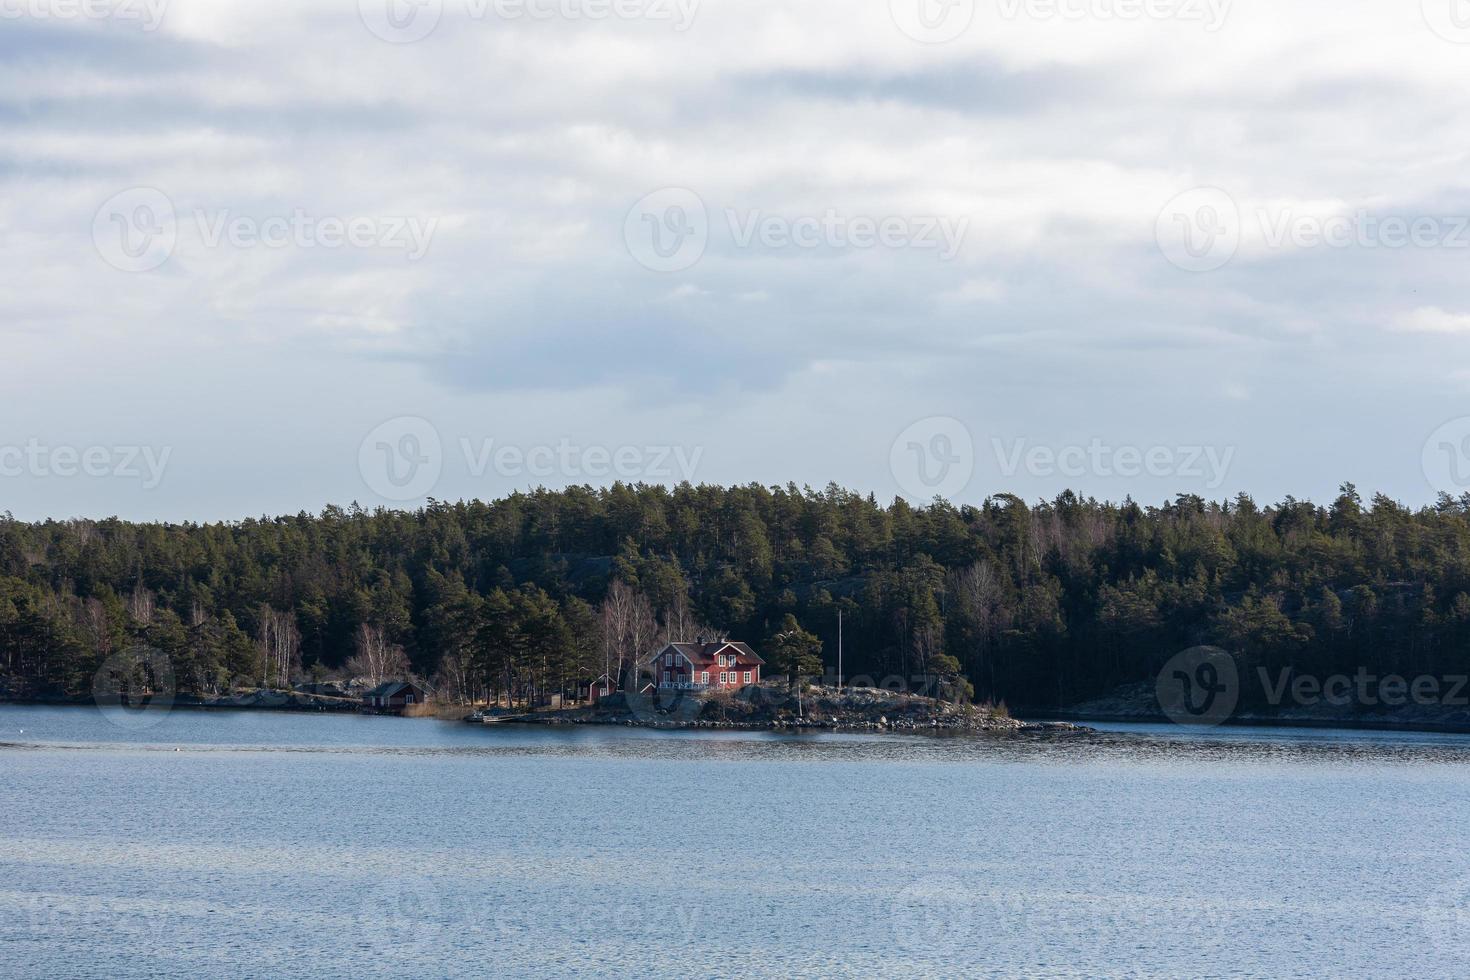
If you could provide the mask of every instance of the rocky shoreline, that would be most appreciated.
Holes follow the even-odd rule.
[[[990,706],[954,703],[871,688],[814,687],[799,693],[775,683],[749,688],[734,696],[678,692],[608,695],[596,706],[524,713],[484,711],[465,719],[488,724],[609,725],[663,729],[704,729],[754,731],[806,731],[1004,735],[1046,733],[1073,734],[1092,731],[1067,721],[1024,722]]]
[[[597,705],[545,710],[499,709],[473,712],[463,720],[486,724],[627,726],[669,730],[688,729],[751,731],[815,731],[926,734],[1012,735],[1046,733],[1072,734],[1092,731],[1067,719],[1029,722],[1011,717],[1005,710],[986,705],[959,704],[874,688],[837,688],[816,686],[797,693],[778,681],[749,688],[736,695],[675,692],[607,696]],[[361,712],[360,700],[297,692],[257,690],[210,698],[182,694],[137,705],[155,708],[301,712]],[[3,696],[0,702],[15,704],[96,706],[99,700],[84,696]],[[435,715],[441,718],[460,717],[446,704]]]
[[[360,700],[292,692],[258,690],[211,698],[188,695],[175,695],[169,698],[144,698],[136,707],[181,709],[340,712],[356,712],[362,709]],[[0,696],[0,703],[45,706],[87,706],[127,704],[123,699],[86,696],[54,696],[34,695],[25,697]]]

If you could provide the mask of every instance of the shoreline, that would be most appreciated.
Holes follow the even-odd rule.
[[[1019,709],[1005,722],[961,726],[939,723],[935,720],[905,719],[888,722],[825,718],[781,718],[739,721],[718,719],[661,718],[617,713],[597,714],[593,709],[581,708],[553,711],[510,713],[473,720],[468,716],[478,712],[468,706],[444,706],[438,713],[413,716],[386,714],[382,716],[421,718],[453,722],[552,727],[580,726],[635,727],[666,731],[827,732],[843,734],[1002,735],[1073,734],[1094,733],[1091,723],[1147,724],[1164,726],[1186,732],[1203,732],[1211,728],[1328,730],[1451,735],[1470,735],[1470,722],[1371,718],[1333,718],[1247,714],[1229,718],[1217,726],[1178,726],[1162,713],[1089,711],[1081,712],[1062,709]],[[245,702],[208,701],[192,698],[172,700],[166,710],[217,712],[263,712],[379,715],[384,713],[363,710],[358,703],[304,695],[282,696]],[[79,697],[0,697],[0,706],[101,708],[95,699]]]
[[[1372,731],[1435,734],[1457,734],[1470,735],[1470,723],[1409,720],[1346,718],[1282,717],[1250,714],[1232,717],[1215,726],[1191,726],[1179,725],[1161,713],[1104,712],[1100,711],[1076,712],[1056,709],[1018,711],[1018,715],[1034,721],[1066,721],[1082,724],[1089,722],[1106,723],[1150,724],[1167,726],[1185,731],[1206,731],[1213,727],[1250,729],[1287,728],[1315,730]]]
[[[994,706],[955,702],[867,687],[839,689],[819,684],[799,689],[775,681],[746,688],[733,696],[676,691],[616,692],[605,696],[594,704],[538,711],[491,709],[472,712],[463,719],[468,722],[489,724],[604,725],[672,730],[821,731],[854,733],[959,734],[1075,733],[1085,730],[1070,721],[1025,722]]]
[[[893,704],[871,718],[822,711],[820,716],[797,717],[757,715],[743,719],[683,717],[651,707],[610,711],[589,707],[521,712],[501,708],[495,715],[467,705],[436,705],[437,710],[415,713],[365,710],[358,702],[297,694],[277,694],[230,701],[178,697],[166,703],[141,707],[135,710],[341,714],[412,718],[471,724],[537,726],[551,728],[575,726],[634,727],[665,731],[690,730],[769,732],[824,732],[852,734],[993,735],[1076,734],[1092,730],[1064,719],[1030,721],[976,712],[951,711],[937,714],[916,701],[917,714],[902,715]],[[117,702],[100,703],[91,697],[0,697],[0,706],[83,708],[113,707]]]
[[[800,732],[844,734],[928,735],[935,736],[997,736],[1055,734],[1090,734],[1093,729],[1066,719],[1026,721],[1017,719],[1015,725],[962,727],[937,724],[882,724],[875,722],[848,722],[814,719],[773,720],[762,722],[746,722],[715,720],[683,720],[582,716],[553,716],[526,714],[505,716],[476,721],[468,717],[462,720],[471,724],[558,727],[576,726],[629,727],[668,731],[699,730],[791,733]]]
[[[169,710],[233,711],[254,711],[308,713],[365,713],[358,702],[307,695],[271,692],[252,701],[205,700],[190,696],[179,696],[158,707],[165,707]],[[99,701],[95,698],[79,696],[29,697],[0,696],[0,705],[55,707],[111,707],[124,706],[118,700]],[[141,710],[146,710],[151,705],[145,705]]]

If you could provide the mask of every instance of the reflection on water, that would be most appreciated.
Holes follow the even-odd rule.
[[[1462,854],[1470,819],[1470,737],[1371,733],[1169,729],[1126,725],[1085,737],[951,738],[503,727],[378,718],[176,711],[147,731],[118,730],[87,709],[0,708],[0,949],[0,976],[213,974],[218,976],[439,974],[1032,976],[1039,975],[1457,975],[1470,949],[1470,860]]]

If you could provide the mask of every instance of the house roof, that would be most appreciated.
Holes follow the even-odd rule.
[[[715,663],[718,655],[736,656],[736,666],[754,666],[766,663],[753,649],[743,642],[720,641],[711,643],[694,643],[678,642],[669,644],[652,655],[647,662],[654,660],[670,649],[675,650],[696,666],[703,666]]]
[[[365,697],[391,697],[405,689],[411,688],[415,690],[419,690],[416,685],[408,682],[398,681],[388,681],[366,693]]]

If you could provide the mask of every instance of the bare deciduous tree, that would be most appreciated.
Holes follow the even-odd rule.
[[[692,642],[701,636],[712,639],[721,635],[720,631],[703,622],[696,614],[688,601],[687,595],[681,593],[676,595],[671,605],[664,611],[664,627],[658,637],[658,645],[668,642]]]
[[[932,682],[933,660],[942,653],[943,641],[940,631],[934,624],[924,624],[913,629],[912,644],[916,668],[925,675],[926,683]],[[926,689],[925,694],[932,696],[932,692]]]
[[[300,634],[293,615],[278,611],[268,605],[263,604],[260,609],[259,633],[257,643],[261,653],[262,673],[262,686],[288,687],[293,674],[299,669]]]
[[[950,574],[947,591],[971,647],[967,653],[974,658],[971,669],[978,669],[987,673],[990,692],[994,691],[995,678],[994,649],[1000,634],[1005,628],[1010,614],[1005,605],[1005,586],[993,563],[980,561]]]
[[[90,648],[98,655],[99,659],[105,659],[112,651],[112,637],[106,607],[101,601],[95,598],[87,598],[78,609],[77,618],[78,624]]]
[[[444,653],[434,679],[433,684],[440,697],[462,704],[472,703],[475,699],[474,684],[474,674],[469,656],[461,649],[452,649]]]
[[[640,659],[650,652],[658,638],[659,624],[646,598],[620,580],[614,580],[603,604],[602,617],[609,668],[616,659],[616,676],[621,684],[634,672]]]
[[[144,587],[139,583],[135,588],[129,599],[128,610],[133,619],[141,625],[146,626],[151,625],[153,618],[155,606],[155,598],[152,592]]]
[[[400,679],[407,673],[408,661],[402,647],[391,643],[383,627],[375,624],[364,623],[359,626],[356,636],[357,654],[348,660],[346,667],[351,674],[365,678],[372,688],[390,680]]]

